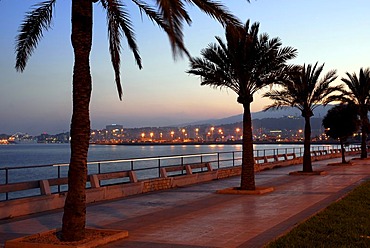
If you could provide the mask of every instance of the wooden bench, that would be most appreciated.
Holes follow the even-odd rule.
[[[334,154],[339,153],[342,151],[339,149],[331,149],[329,150],[331,154]]]
[[[68,178],[67,177],[63,178],[56,178],[48,179],[33,181],[13,183],[8,184],[0,185],[0,193],[8,193],[26,190],[36,189],[40,189],[40,195],[51,195],[51,186],[59,186],[68,184]],[[125,171],[121,172],[114,172],[98,174],[89,175],[86,182],[90,182],[91,188],[97,188],[101,186],[101,181],[106,180],[115,179],[119,179],[127,177],[129,178],[129,182],[134,183],[138,182],[138,180],[135,171]]]
[[[138,180],[135,171],[122,171],[120,172],[114,172],[98,174],[94,174],[89,176],[89,180],[91,183],[91,188],[97,188],[101,186],[101,184],[100,182],[104,180],[117,179],[121,179],[127,177],[129,178],[129,182],[131,183],[135,183],[139,181]]]
[[[311,156],[318,156],[327,155],[328,153],[328,151],[326,150],[320,150],[316,151],[311,151]]]
[[[46,180],[42,180],[40,181],[30,181],[26,182],[12,183],[1,185],[0,186],[0,193],[6,193],[15,192],[19,191],[32,189],[39,188],[41,189],[41,182]],[[44,181],[43,183],[45,183]]]
[[[177,176],[186,174],[187,175],[191,175],[198,172],[209,171],[213,171],[213,169],[210,163],[208,162],[204,162],[206,163],[199,163],[183,165],[175,166],[169,166],[163,167],[160,169],[160,173],[162,178],[166,178],[170,176]],[[174,173],[172,172],[177,172],[177,173],[169,175],[168,173]]]
[[[256,164],[261,164],[261,160],[262,161],[263,161],[262,163],[266,163],[282,161],[286,161],[290,159],[295,159],[296,157],[295,153],[291,153],[287,154],[284,154],[272,155],[257,157],[254,158]]]

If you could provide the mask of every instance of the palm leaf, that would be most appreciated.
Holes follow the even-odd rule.
[[[201,10],[215,19],[216,19],[224,26],[225,26],[230,23],[236,25],[240,24],[240,21],[225,8],[226,7],[221,4],[216,2],[214,2],[207,0],[186,0],[194,4]]]
[[[136,42],[135,37],[129,15],[127,11],[125,11],[124,5],[118,0],[100,0],[102,6],[106,9],[108,26],[109,46],[112,64],[115,72],[115,80],[117,87],[118,94],[120,99],[122,99],[122,87],[120,79],[120,56],[121,46],[122,32],[125,36],[127,41],[130,48],[134,55],[137,64],[140,69],[142,68],[141,59]]]
[[[156,13],[158,12],[153,8],[145,3],[139,0],[132,0],[138,7],[141,13],[145,13],[146,16],[155,23],[166,32],[169,38],[173,53],[175,58],[178,53],[183,53],[190,58],[190,55],[186,48],[183,40],[183,36],[181,35],[176,34],[171,28],[168,23],[160,13]]]
[[[18,36],[16,38],[16,63],[15,67],[17,71],[24,71],[29,58],[32,54],[36,47],[39,41],[43,36],[43,31],[46,30],[47,31],[51,26],[53,10],[56,0],[49,0],[35,5],[33,10],[27,13],[25,19],[22,23],[20,27]]]

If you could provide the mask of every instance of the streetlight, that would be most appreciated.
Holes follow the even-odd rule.
[[[211,129],[211,137],[213,140],[213,133],[215,128],[213,127],[211,127],[210,131]]]
[[[175,132],[173,131],[170,132],[172,141],[173,141],[174,136]]]
[[[298,131],[298,140],[302,140],[302,135],[303,131],[304,130],[300,129]]]
[[[220,138],[222,142],[223,138],[223,132],[221,128],[218,130],[219,136],[219,140]]]
[[[239,138],[239,136],[240,128],[236,128],[236,136],[238,140]]]
[[[150,132],[150,135],[152,142],[153,140],[154,133],[152,132]]]
[[[184,129],[182,129],[183,138],[183,142],[185,139],[185,134],[186,130]]]

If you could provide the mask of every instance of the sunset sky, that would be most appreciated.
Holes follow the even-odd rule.
[[[122,1],[128,3],[134,26],[144,68],[140,71],[136,66],[124,40],[121,71],[124,93],[123,101],[119,101],[114,81],[114,75],[109,56],[105,14],[100,5],[95,3],[93,48],[91,55],[91,70],[93,78],[93,89],[91,105],[92,129],[101,129],[112,123],[121,124],[125,127],[162,126],[215,118],[222,118],[242,113],[242,108],[236,101],[236,94],[229,90],[220,90],[200,85],[199,78],[185,73],[188,68],[187,58],[173,60],[167,36],[145,16],[141,17],[137,8],[128,1]],[[15,60],[14,46],[16,34],[25,14],[36,1],[2,0],[0,4],[0,132],[10,134],[20,131],[36,135],[42,132],[53,133],[68,131],[71,117],[71,89],[73,57],[70,41],[70,1],[57,0],[52,29],[45,33],[43,38],[29,61],[24,73],[17,73],[14,68]],[[345,72],[358,73],[361,67],[370,67],[370,20],[368,12],[370,8],[370,1],[366,0],[345,1],[341,0],[256,0],[249,3],[245,0],[222,0],[243,23],[249,18],[252,22],[260,22],[260,32],[266,32],[272,37],[280,37],[284,46],[294,46],[298,51],[298,57],[290,62],[296,64],[325,63],[324,72],[337,68],[339,77],[336,82],[340,84],[340,78],[345,76]],[[193,7],[188,7],[193,21],[191,26],[185,28],[185,43],[192,56],[199,56],[201,50],[211,43],[215,42],[214,36],[224,37],[224,32],[220,24]],[[258,94],[252,104],[252,111],[259,111],[269,103]]]

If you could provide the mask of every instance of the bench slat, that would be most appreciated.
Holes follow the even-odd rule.
[[[39,181],[32,181],[28,182],[12,183],[9,184],[1,185],[0,186],[0,193],[13,192],[24,190],[32,189],[41,187],[40,186],[39,183]]]

